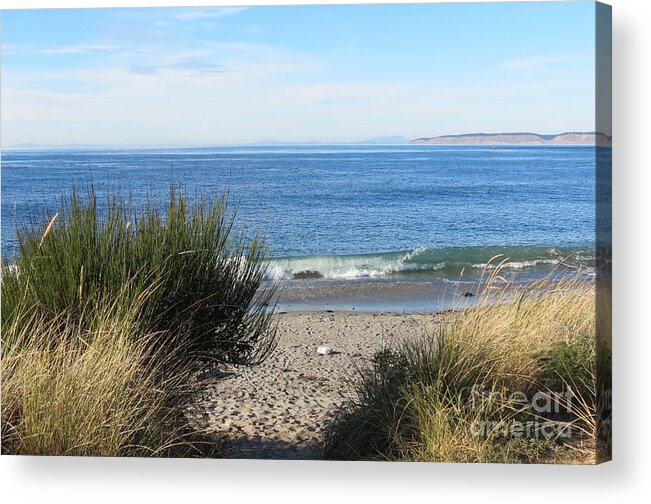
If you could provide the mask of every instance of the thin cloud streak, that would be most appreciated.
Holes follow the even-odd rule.
[[[70,54],[99,53],[117,52],[127,49],[123,46],[111,44],[77,44],[73,45],[54,47],[42,47],[27,45],[3,45],[2,50],[3,54],[57,54],[61,55]]]

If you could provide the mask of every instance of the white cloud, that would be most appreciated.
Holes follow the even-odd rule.
[[[590,117],[594,99],[586,93],[584,101],[565,99],[568,82],[529,85],[460,87],[411,82],[395,83],[367,82],[317,82],[310,66],[278,64],[251,64],[236,71],[198,78],[183,73],[170,71],[149,75],[133,74],[124,69],[98,69],[78,72],[73,76],[84,82],[101,83],[109,87],[94,93],[63,94],[44,90],[7,88],[3,94],[3,145],[31,142],[47,144],[69,144],[76,143],[124,145],[171,144],[199,145],[245,143],[274,139],[282,141],[352,141],[374,136],[398,134],[414,137],[476,130],[497,131],[533,130],[552,133],[560,127],[575,128],[570,119],[579,115]],[[559,117],[569,116],[568,123],[557,126]],[[504,105],[505,95],[512,105],[505,114]],[[554,103],[541,108],[531,103]],[[556,100],[540,100],[553,95]]]
[[[500,64],[500,68],[511,71],[533,70],[546,67],[551,65],[573,61],[575,57],[571,55],[560,54],[556,55],[551,55],[535,57],[521,58],[504,62]]]
[[[9,44],[1,44],[0,48],[3,55],[12,54],[16,54],[31,48],[32,46],[27,45]]]
[[[152,46],[108,53],[102,66],[85,69],[60,69],[27,72],[14,70],[3,79],[2,108],[2,144],[9,145],[30,142],[45,144],[106,144],[121,145],[172,144],[201,145],[257,142],[272,139],[283,141],[352,141],[370,137],[396,134],[414,137],[473,131],[508,131],[531,130],[552,133],[559,129],[590,129],[589,125],[575,125],[571,118],[593,116],[594,96],[570,79],[537,79],[533,82],[482,84],[463,87],[454,82],[418,82],[395,79],[388,82],[325,78],[324,63],[312,56],[258,44],[231,42],[210,44],[198,49],[170,49]],[[77,83],[75,93],[64,89],[67,82]],[[561,117],[567,117],[567,124],[558,125]]]
[[[89,69],[61,69],[45,71],[13,71],[3,83],[2,104],[3,145],[19,144],[26,135],[40,143],[158,143],[162,141],[196,144],[246,141],[247,134],[264,136],[264,130],[270,126],[269,121],[259,120],[259,114],[280,117],[288,102],[271,97],[287,87],[287,81],[300,81],[320,64],[296,54],[289,54],[264,45],[228,43],[197,50],[168,51],[154,48],[116,54],[107,59],[105,66]],[[71,93],[50,84],[74,82],[88,91]]]
[[[44,54],[73,54],[97,52],[110,52],[123,50],[125,48],[119,45],[105,44],[81,44],[77,45],[38,49],[37,52]]]

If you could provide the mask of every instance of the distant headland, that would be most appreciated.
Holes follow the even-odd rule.
[[[411,140],[407,137],[398,135],[377,137],[353,141],[340,141],[332,140],[328,141],[314,140],[307,141],[277,140],[268,140],[251,143],[231,144],[218,142],[193,145],[178,143],[141,145],[137,144],[129,145],[70,144],[54,145],[48,145],[32,143],[25,143],[2,146],[2,150],[99,150],[122,149],[156,149],[222,147],[247,146],[288,146],[365,145],[416,145],[420,144],[441,145],[590,145],[611,146],[611,137],[602,133],[590,132],[567,132],[549,135],[525,132],[515,133],[483,133],[459,134],[417,138]]]
[[[409,144],[468,145],[483,145],[487,144],[492,145],[500,144],[504,145],[521,144],[540,145],[540,144],[563,145],[598,145],[611,146],[611,137],[602,133],[592,132],[566,132],[558,134],[548,135],[526,132],[519,132],[517,133],[481,133],[437,136],[435,137],[426,137],[410,140]]]

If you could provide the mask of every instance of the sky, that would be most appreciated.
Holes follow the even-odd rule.
[[[151,145],[222,145],[264,142],[354,142],[382,136],[420,137],[462,133],[531,131],[544,134],[594,130],[595,7],[593,2],[492,3],[184,8],[35,10],[2,11],[1,80],[1,141],[3,148],[19,144],[144,146]]]

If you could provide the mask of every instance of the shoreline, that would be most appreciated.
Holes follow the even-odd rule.
[[[278,313],[299,313],[322,312],[353,313],[426,313],[431,314],[457,307],[471,307],[481,289],[480,282],[455,282],[445,283],[441,281],[395,281],[383,279],[359,280],[346,282],[326,281],[291,281],[292,285],[284,282],[278,295],[278,301],[275,308]]]
[[[438,276],[413,275],[367,278],[359,278],[350,280],[315,279],[305,280],[285,280],[278,283],[277,301],[273,309],[278,313],[335,312],[368,313],[433,314],[450,310],[472,308],[481,297],[488,284],[488,277],[472,276],[449,278]],[[507,271],[500,275],[506,284],[525,288],[528,284],[532,285],[544,279],[553,283],[562,282],[569,275],[577,275],[577,270],[565,270],[558,267],[538,268],[533,271]],[[579,280],[590,283],[594,281],[594,276],[587,270],[580,273]]]

